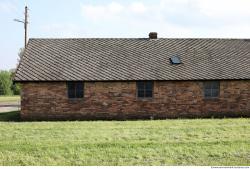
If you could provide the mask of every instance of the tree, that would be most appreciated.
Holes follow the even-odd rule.
[[[20,84],[18,83],[14,83],[12,82],[12,84],[11,89],[13,94],[16,95],[20,95]],[[9,71],[11,75],[10,77],[11,81],[12,81],[13,77],[14,79],[15,71],[17,69],[10,69],[10,71]]]
[[[15,69],[11,69],[10,71],[6,71],[0,70],[0,95],[10,95],[14,94],[15,95],[19,95],[20,93],[20,84],[16,83],[13,83],[12,80],[13,76],[14,78]],[[18,64],[22,58],[22,57],[24,53],[24,48],[20,48],[18,54],[19,58],[18,59]]]
[[[12,95],[13,93],[11,89],[12,85],[11,74],[11,72],[7,71],[0,71],[0,95]]]
[[[14,95],[20,95],[20,89],[21,91],[20,87],[20,84],[18,83],[13,83],[11,89]],[[24,54],[24,52],[25,48],[20,48],[18,54],[19,57],[17,61],[17,68],[18,66],[18,65]],[[14,75],[16,69],[12,69],[14,70],[10,70],[11,74],[11,78],[15,76]]]
[[[21,90],[20,85],[19,83],[16,83],[12,85],[11,89],[14,95],[20,95],[20,88]]]
[[[17,67],[19,63],[22,58],[22,57],[24,54],[24,48],[20,48],[18,54],[19,58],[17,60]]]

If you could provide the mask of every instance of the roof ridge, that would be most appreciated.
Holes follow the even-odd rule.
[[[122,39],[120,40],[126,39],[131,40],[136,39],[140,39],[151,40],[148,38],[114,38],[116,37],[108,38],[55,38],[51,37],[53,38],[31,38],[28,40],[81,40],[85,39],[88,40],[96,40],[109,39],[113,40],[111,39],[117,40]],[[158,39],[153,39],[156,40],[160,39],[177,40],[250,40],[250,38],[156,38]]]
[[[150,39],[148,38],[30,38],[30,40],[35,40],[33,39],[38,40],[78,40],[81,39],[79,40],[84,39]]]

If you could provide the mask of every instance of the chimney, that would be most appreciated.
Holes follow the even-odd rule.
[[[149,35],[149,39],[157,39],[157,32],[150,32]]]

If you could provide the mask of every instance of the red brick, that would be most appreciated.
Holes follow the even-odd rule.
[[[220,97],[214,100],[208,99],[204,99],[202,86],[202,81],[154,81],[154,95],[152,99],[141,100],[136,98],[136,82],[85,82],[84,99],[71,100],[67,98],[67,90],[65,82],[30,82],[22,83],[21,102],[21,118],[24,120],[78,120],[105,119],[109,120],[114,119],[123,120],[127,119],[174,118],[185,117],[189,118],[198,117],[222,117],[226,116],[231,117],[240,117],[238,116],[250,117],[250,81],[237,80],[233,81],[220,81]]]

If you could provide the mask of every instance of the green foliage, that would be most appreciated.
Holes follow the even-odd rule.
[[[20,84],[15,83],[15,85],[12,81],[12,77],[14,76],[14,70],[9,70],[11,71],[0,71],[0,95],[12,95],[12,94],[16,95],[20,95]]]
[[[11,89],[14,95],[20,95],[20,89],[21,91],[20,86],[20,84],[16,83],[12,85]]]
[[[0,95],[12,95],[13,93],[11,89],[12,85],[11,75],[12,73],[8,71],[0,71]]]
[[[250,119],[244,118],[236,119],[213,119],[171,120],[133,121],[99,121],[77,122],[0,122],[0,165],[207,165],[218,166],[223,165],[228,166],[250,166]],[[14,113],[2,116],[6,119],[18,120]]]
[[[20,95],[20,89],[21,91],[20,84],[18,83],[12,83],[11,89],[14,95]],[[14,78],[15,69],[11,69],[13,70],[10,70],[11,74],[11,78],[10,76],[11,79]]]

